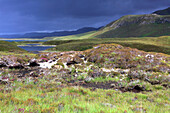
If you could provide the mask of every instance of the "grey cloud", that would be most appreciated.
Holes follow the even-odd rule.
[[[0,33],[19,32],[37,31],[44,30],[63,30],[80,28],[86,26],[91,26],[98,27],[106,24],[124,15],[133,14],[151,13],[156,10],[159,9],[168,7],[170,4],[169,0],[0,0],[1,7],[0,8]]]

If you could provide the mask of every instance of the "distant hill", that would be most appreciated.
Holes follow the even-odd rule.
[[[153,14],[164,15],[170,15],[170,6],[169,8],[161,10],[160,10],[153,12]]]
[[[8,35],[0,35],[1,38],[39,38],[40,39],[46,37],[60,36],[64,36],[73,35],[84,33],[92,31],[96,31],[100,29],[101,28],[86,27],[73,31],[66,31],[52,32],[51,33],[47,32],[42,33],[38,32],[34,32],[22,34],[18,34]]]
[[[112,22],[101,29],[97,32],[94,36],[98,38],[106,38],[123,37],[152,37],[159,36],[170,35],[170,15],[164,15],[150,14],[146,14],[144,15],[130,15],[124,16],[117,20]]]

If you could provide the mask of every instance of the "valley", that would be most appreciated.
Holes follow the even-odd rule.
[[[0,43],[0,113],[55,113],[59,112],[64,113],[142,113],[168,113],[170,104],[170,31],[170,15],[159,15],[157,13],[142,15],[130,15],[124,16],[119,19],[112,22],[101,28],[86,28],[68,32],[64,35],[51,36],[52,34],[45,33],[43,36],[38,33],[29,34],[29,36],[37,35],[37,38],[31,38],[27,37],[23,38],[18,37],[12,38],[1,38]],[[163,10],[163,14],[167,14],[167,12]]]

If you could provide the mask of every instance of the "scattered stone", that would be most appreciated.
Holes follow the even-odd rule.
[[[146,110],[145,109],[141,107],[136,107],[138,108],[134,108],[133,111],[144,113],[146,113]]]
[[[91,77],[86,77],[85,80],[86,83],[88,83],[94,79]]]
[[[41,65],[37,63],[39,62],[35,59],[32,59],[29,64],[30,67],[40,66]]]
[[[115,88],[117,86],[115,84],[111,84],[110,86],[111,88]]]
[[[7,65],[4,61],[0,61],[0,68],[5,67],[7,67]]]
[[[7,78],[8,79],[3,79],[1,76],[0,80],[0,84],[8,84],[9,83],[9,79]]]
[[[11,64],[7,67],[10,69],[21,69],[25,67],[23,65],[19,63],[14,63],[16,64]]]
[[[112,104],[108,103],[102,103],[103,106],[111,107],[112,108],[116,108],[116,106]]]
[[[77,64],[77,62],[73,61],[68,61],[66,65],[68,66],[69,65]]]
[[[140,87],[142,86],[136,85],[135,86],[131,88],[129,86],[128,91],[132,91],[133,92],[138,93],[142,91],[145,91],[146,90],[144,86]]]
[[[79,59],[80,58],[84,58],[85,56],[81,54],[78,54]]]

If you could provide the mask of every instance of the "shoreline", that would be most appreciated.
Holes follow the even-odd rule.
[[[43,39],[36,39],[24,38],[19,39],[17,38],[13,38],[15,39],[9,38],[10,39],[6,38],[0,38],[0,40],[23,40],[28,41],[33,40],[37,41],[35,40],[39,41],[40,40],[45,40]]]
[[[19,46],[22,47],[26,46],[31,47],[41,46],[44,47],[56,47],[56,45],[32,45],[34,46],[30,45],[17,45],[19,48]]]

